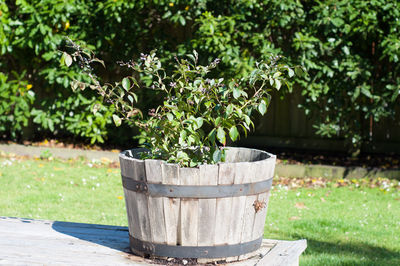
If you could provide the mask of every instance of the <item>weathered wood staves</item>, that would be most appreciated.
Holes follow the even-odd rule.
[[[221,259],[231,261],[247,258],[243,255],[253,251],[260,247],[262,241],[268,201],[275,166],[276,156],[263,151],[243,148],[230,148],[226,149],[226,162],[215,165],[203,165],[197,168],[181,168],[177,165],[158,160],[141,160],[136,149],[122,152],[120,156],[121,170],[128,214],[131,246],[132,251],[138,254],[163,257]]]

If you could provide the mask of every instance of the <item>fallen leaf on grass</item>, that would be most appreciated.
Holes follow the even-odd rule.
[[[304,203],[300,202],[296,202],[298,203],[295,203],[295,207],[299,209],[308,209],[308,207],[306,207]]]
[[[293,216],[288,219],[290,220],[292,221],[293,220],[300,220],[301,218],[297,216]]]

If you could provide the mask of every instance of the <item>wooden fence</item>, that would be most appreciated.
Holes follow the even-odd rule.
[[[269,108],[268,113],[257,122],[257,129],[247,139],[243,138],[240,143],[247,146],[268,147],[279,147],[316,150],[339,151],[345,152],[347,150],[344,139],[339,137],[330,138],[322,137],[316,134],[316,129],[312,126],[316,123],[313,117],[305,115],[304,110],[298,108],[298,105],[302,103],[302,97],[299,90],[282,98],[275,94],[273,95],[273,99]],[[391,119],[382,119],[379,123],[373,122],[372,131],[372,141],[362,145],[362,151],[374,153],[400,153],[400,106],[397,106],[397,116],[395,120]],[[364,131],[369,132],[369,121],[359,121],[366,125]]]

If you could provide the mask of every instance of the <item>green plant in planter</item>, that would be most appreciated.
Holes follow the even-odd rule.
[[[239,79],[225,80],[221,78],[212,78],[210,72],[217,67],[220,60],[218,58],[206,66],[198,65],[198,55],[196,51],[187,55],[185,59],[176,59],[175,68],[172,72],[164,69],[154,50],[148,55],[143,54],[138,62],[119,62],[120,65],[132,70],[132,74],[113,84],[102,84],[93,72],[92,64],[97,62],[104,65],[103,61],[95,57],[93,52],[76,43],[69,41],[70,47],[74,50],[71,54],[64,52],[61,61],[68,66],[77,61],[82,69],[91,79],[91,83],[75,81],[72,86],[72,90],[90,88],[97,91],[107,103],[113,104],[117,114],[113,115],[114,123],[119,126],[123,120],[128,120],[141,129],[140,143],[150,151],[143,154],[143,158],[162,159],[169,162],[191,167],[206,163],[216,163],[224,160],[224,149],[219,148],[219,144],[225,146],[228,136],[234,143],[243,133],[246,137],[248,131],[255,127],[252,118],[255,112],[265,115],[271,99],[269,91],[274,88],[278,90],[283,86],[293,86],[287,79],[296,75],[300,75],[304,73],[300,66],[292,67],[284,63],[282,58],[278,56],[272,57],[266,62],[258,62],[254,71],[248,76]],[[150,89],[159,92],[163,97],[162,103],[156,108],[152,109],[145,113],[137,108],[137,89]],[[96,112],[96,105],[92,111]]]

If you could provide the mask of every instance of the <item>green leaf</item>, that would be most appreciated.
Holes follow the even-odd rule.
[[[201,128],[203,124],[203,120],[204,121],[202,117],[198,117],[197,119],[196,117],[197,127],[200,128]]]
[[[297,76],[302,77],[304,74],[304,72],[302,68],[300,67],[295,67],[295,72]]]
[[[208,138],[212,145],[213,144],[215,143],[216,132],[216,129],[215,128],[208,134]]]
[[[180,132],[180,141],[179,139],[180,143],[181,144],[185,141],[187,136],[187,132],[184,130]]]
[[[179,159],[185,160],[189,160],[189,157],[187,153],[182,151],[178,151],[177,156]]]
[[[251,123],[251,120],[249,116],[245,115],[244,116],[245,122],[249,127]]]
[[[220,149],[218,149],[214,151],[213,156],[213,161],[216,163],[221,161],[222,154]]]
[[[68,68],[72,63],[72,58],[68,53],[64,52],[62,57],[61,62],[63,62]]]
[[[229,104],[226,109],[226,114],[229,116],[234,110],[234,106],[231,104]]]
[[[361,93],[368,97],[368,98],[372,98],[373,97],[370,91],[367,87],[363,86],[361,88]]]
[[[171,113],[167,113],[166,115],[169,121],[173,121],[174,118],[172,114]]]
[[[239,88],[235,87],[233,89],[233,96],[236,100],[237,99],[241,96],[241,90]]]
[[[134,100],[132,96],[130,95],[127,96],[129,101],[133,104]]]
[[[73,91],[76,91],[78,87],[79,83],[79,82],[75,80],[71,82],[71,87]]]
[[[279,72],[274,73],[273,78],[275,79],[281,75],[281,72],[277,71]]]
[[[129,90],[131,85],[130,82],[129,78],[125,77],[122,81],[122,87],[127,91]]]
[[[179,21],[183,27],[184,25],[185,27],[186,22],[185,18],[182,16],[179,17]]]
[[[117,127],[121,125],[122,121],[120,117],[114,114],[112,116],[114,123]]]
[[[229,131],[229,135],[232,140],[232,141],[236,141],[237,137],[238,139],[239,133],[236,126],[232,126]]]
[[[293,69],[289,68],[288,69],[288,73],[289,77],[293,77],[294,76],[294,72]]]
[[[48,125],[51,132],[54,132],[54,123],[52,119],[49,119],[48,121]]]
[[[266,101],[262,101],[258,107],[258,111],[259,111],[261,115],[264,115],[265,114],[267,110],[267,106],[265,102]]]
[[[93,114],[96,114],[101,107],[101,105],[99,104],[94,104],[92,110]]]
[[[278,91],[281,87],[281,81],[277,79],[275,79],[275,86]]]
[[[225,132],[223,128],[221,127],[220,126],[217,130],[217,138],[219,142],[221,142],[224,146],[226,142]]]
[[[221,117],[217,117],[215,120],[215,124],[214,122],[215,126],[218,126],[219,125],[221,121]]]
[[[350,51],[348,47],[346,46],[345,45],[342,49],[345,54],[345,55],[349,55],[350,53]]]

